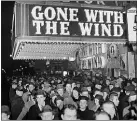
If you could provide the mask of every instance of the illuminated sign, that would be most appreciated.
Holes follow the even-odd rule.
[[[85,47],[81,48],[79,52],[80,52],[80,56],[81,58],[90,57],[94,55],[106,53],[107,52],[107,48],[106,44],[102,43],[103,44],[98,43],[94,43],[92,44],[91,44]]]
[[[93,37],[120,38],[124,38],[124,30],[123,28],[125,25],[123,18],[123,13],[119,11],[115,10],[110,10],[94,9],[90,8],[74,7],[69,8],[71,7],[56,6],[40,5],[29,5],[29,35],[32,36],[50,36],[48,35],[57,36],[76,36],[89,37]]]
[[[137,25],[137,23],[135,23],[135,18],[137,14],[137,8],[134,7],[127,10],[127,16],[128,30],[128,38],[129,42],[136,42],[136,38],[137,34],[136,31],[137,27],[136,29]]]
[[[96,56],[92,57],[88,58],[90,59],[85,59],[81,61],[81,69],[87,69],[100,68],[104,68],[106,65],[107,61],[104,56]]]
[[[103,43],[103,44],[98,43],[94,43],[92,44],[91,44],[85,47],[81,48],[79,52],[81,63],[81,69],[85,69],[100,68],[104,68],[106,65],[106,61],[107,63],[106,56],[105,58],[104,54],[107,53],[107,45]]]

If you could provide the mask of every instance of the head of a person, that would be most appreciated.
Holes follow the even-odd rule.
[[[62,97],[58,95],[55,99],[56,106],[59,108],[62,108],[63,102],[63,97]]]
[[[98,89],[94,90],[93,98],[94,97],[98,94],[103,96],[103,93],[99,90]]]
[[[72,88],[76,87],[76,83],[74,81],[72,84]]]
[[[22,80],[19,80],[18,83],[19,86],[22,86]]]
[[[39,89],[36,93],[36,97],[35,97],[38,104],[40,105],[44,103],[46,98],[46,95],[44,91]]]
[[[16,89],[16,95],[20,96],[21,98],[23,94],[23,92],[24,90],[22,86],[18,86]]]
[[[57,85],[57,93],[61,96],[63,96],[64,92],[63,85],[59,84],[61,85]]]
[[[35,84],[32,82],[30,82],[29,85],[29,91],[32,92],[35,88]]]
[[[108,113],[111,117],[111,119],[113,119],[116,113],[115,108],[115,106],[113,102],[111,101],[107,101],[103,103],[102,106],[102,110]]]
[[[50,92],[52,88],[50,84],[48,82],[45,86],[44,84],[44,88],[45,92],[50,93]]]
[[[95,120],[111,120],[111,117],[110,116],[107,112],[103,111],[99,111],[101,112],[96,112],[95,115]]]
[[[109,94],[109,89],[107,88],[105,88],[102,90],[103,94],[103,99],[106,100],[106,99]]]
[[[84,96],[89,97],[89,93],[87,87],[83,87],[81,90],[81,96]]]
[[[112,92],[114,92],[118,94],[118,98],[120,96],[121,92],[121,88],[119,87],[114,87],[112,90]]]
[[[14,79],[11,85],[12,89],[16,89],[17,87],[17,83]]]
[[[35,81],[33,77],[32,79],[31,77],[30,82],[35,83]]]
[[[72,97],[76,99],[80,98],[79,97],[79,89],[76,87],[74,87],[72,93]]]
[[[125,91],[126,95],[130,95],[130,92],[135,91],[135,86],[131,84],[125,87]]]
[[[51,95],[50,93],[51,100],[53,104],[55,104],[55,100],[57,96],[57,94],[56,93],[52,93]]]
[[[104,97],[100,95],[96,95],[94,99],[95,103],[97,106],[101,106],[104,101],[103,98]]]
[[[76,87],[80,88],[81,85],[80,82],[77,82],[76,85]]]
[[[1,108],[1,120],[9,120],[10,116],[10,111],[8,106],[6,105],[2,105]]]
[[[88,92],[91,92],[92,90],[90,85],[88,85],[87,88]]]
[[[106,79],[106,85],[108,86],[110,84],[110,80],[108,79]]]
[[[120,105],[119,104],[119,100],[118,95],[116,92],[112,92],[109,97],[109,100],[113,102],[115,105],[116,106]]]
[[[88,97],[84,96],[80,96],[80,100],[79,98],[80,103],[79,101],[80,110],[85,110],[87,108],[88,104]]]
[[[137,101],[137,95],[135,91],[131,91],[129,97],[128,101],[131,102]]]
[[[40,89],[44,90],[44,83],[41,83],[39,87]]]
[[[72,87],[71,83],[68,82],[66,85],[66,90],[67,92],[71,92]]]
[[[61,116],[62,120],[77,120],[77,110],[75,106],[76,105],[71,104],[68,104],[64,105],[63,111]]]
[[[52,109],[49,105],[45,105],[42,110],[40,114],[41,119],[44,120],[53,120],[54,118],[53,110]]]

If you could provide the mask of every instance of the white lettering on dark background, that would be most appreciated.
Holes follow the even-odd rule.
[[[43,30],[45,30],[44,33],[46,35],[67,35],[69,36],[71,32],[70,31],[70,23],[73,22],[77,23],[78,28],[79,26],[80,36],[93,36],[97,37],[100,36],[105,37],[103,36],[112,37],[120,37],[122,36],[124,32],[123,27],[122,25],[124,24],[123,19],[123,13],[122,13],[118,11],[96,10],[84,8],[82,8],[85,19],[84,21],[80,21],[78,13],[79,13],[79,9],[77,8],[56,7],[43,6],[34,6],[31,11],[32,21],[32,26],[35,27],[35,35],[40,35],[42,34],[42,29],[40,28],[44,28]],[[59,27],[59,31],[58,29]]]

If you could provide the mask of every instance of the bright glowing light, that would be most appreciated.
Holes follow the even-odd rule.
[[[67,75],[67,71],[63,71],[63,76],[66,76]]]
[[[73,57],[69,57],[69,61],[74,61],[76,59]]]

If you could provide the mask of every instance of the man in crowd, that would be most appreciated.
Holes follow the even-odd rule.
[[[119,102],[120,100],[118,108],[119,110],[120,119],[123,119],[123,112],[124,108],[128,106],[128,100],[129,96],[132,91],[135,91],[135,86],[131,84],[129,85],[124,88],[125,92],[121,98],[120,96],[120,98]]]
[[[10,115],[11,113],[9,107],[6,105],[2,105],[1,108],[1,120],[10,120],[9,117],[10,119]]]
[[[104,111],[100,111],[102,112],[97,112],[95,115],[95,120],[111,120],[111,118],[109,114]]]
[[[52,108],[48,105],[44,106],[41,113],[39,114],[42,120],[53,120],[54,118],[54,116]]]
[[[64,93],[63,85],[62,84],[58,84],[57,86],[57,90],[56,88],[58,94],[62,97],[63,97]]]
[[[137,120],[137,95],[135,91],[132,91],[129,96],[128,100],[129,104],[128,106],[124,108],[123,113],[123,119],[128,120]]]
[[[63,111],[61,116],[62,118],[62,120],[77,120],[77,110],[75,106],[70,104],[68,104],[64,106]]]
[[[45,105],[48,105],[46,104],[45,103],[46,96],[44,91],[39,89],[36,94],[36,101],[37,103],[30,108],[28,114],[28,120],[36,120],[40,119],[39,115]]]
[[[23,92],[24,90],[22,86],[18,86],[16,89],[16,94],[12,100],[11,103],[11,110],[12,120],[17,120],[18,117],[22,110],[24,106],[24,102],[22,98]]]
[[[83,120],[92,120],[93,119],[94,111],[88,109],[88,97],[84,96],[80,96],[80,97],[79,101],[80,100],[79,104],[78,115],[78,119]]]
[[[106,112],[111,116],[111,120],[118,120],[116,116],[116,112],[114,103],[111,101],[108,101],[104,102],[102,106],[102,110]]]
[[[118,94],[114,92],[112,92],[109,97],[109,100],[113,102],[114,103],[116,112],[115,117],[117,119],[119,119],[119,113],[117,112],[119,112],[117,108],[119,104],[119,101]]]
[[[89,92],[87,88],[88,87],[83,87],[81,90],[81,96],[84,96],[88,98],[88,103],[87,101],[88,107],[88,109],[91,110],[94,104],[94,103],[93,99],[91,102],[91,96],[90,98]]]
[[[118,94],[114,92],[112,92],[109,97],[109,100],[113,102],[115,104],[116,108],[119,104]]]

